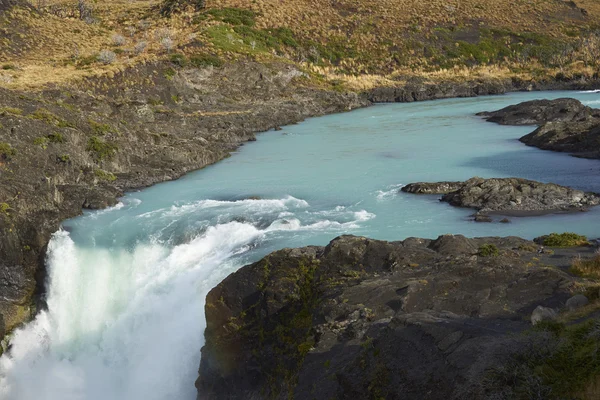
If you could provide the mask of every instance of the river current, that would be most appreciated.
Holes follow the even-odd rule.
[[[205,296],[212,287],[240,267],[280,248],[324,244],[340,234],[363,235],[378,239],[397,240],[412,236],[433,238],[445,233],[460,233],[469,236],[498,236],[513,235],[530,238],[553,231],[572,231],[594,237],[600,236],[600,208],[584,213],[512,219],[512,224],[479,224],[468,220],[473,211],[454,208],[437,200],[438,196],[417,196],[397,192],[403,184],[420,181],[463,180],[473,177],[521,177],[600,192],[600,161],[581,159],[525,146],[516,140],[534,127],[507,127],[485,122],[473,114],[536,98],[574,97],[593,107],[600,104],[600,93],[540,92],[403,104],[380,105],[343,114],[321,117],[259,135],[258,141],[244,145],[228,159],[179,179],[125,195],[117,206],[65,221],[62,229],[53,236],[48,251],[47,310],[14,334],[11,350],[0,359],[0,398],[8,400],[193,400],[203,338]]]

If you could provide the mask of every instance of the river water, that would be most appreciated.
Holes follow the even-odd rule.
[[[600,161],[586,160],[527,147],[516,140],[534,128],[501,126],[485,122],[473,114],[536,98],[575,97],[592,106],[600,103],[600,93],[553,92],[508,94],[503,96],[444,100],[418,103],[381,105],[348,113],[311,119],[280,131],[261,134],[256,142],[246,144],[230,158],[177,180],[126,195],[116,207],[90,213],[63,223],[64,229],[55,234],[48,248],[48,309],[13,336],[11,352],[0,359],[0,398],[10,400],[136,400],[195,399],[195,386],[205,325],[203,308],[206,293],[237,268],[277,249],[315,244],[322,245],[341,234],[363,235],[379,239],[398,240],[412,236],[433,238],[445,233],[461,233],[469,236],[514,235],[530,238],[553,231],[573,231],[593,237],[599,236],[600,208],[588,213],[512,219],[510,224],[480,224],[469,221],[470,210],[453,208],[431,196],[415,196],[397,192],[403,184],[419,181],[462,180],[475,176],[488,177],[515,176],[567,185],[586,190],[600,191]]]

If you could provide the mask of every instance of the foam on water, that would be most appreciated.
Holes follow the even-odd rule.
[[[536,218],[513,218],[511,224],[476,224],[468,220],[472,210],[454,208],[438,201],[438,196],[417,196],[399,192],[403,182],[461,180],[474,176],[493,177],[515,176],[567,185],[600,192],[600,161],[580,159],[524,146],[515,139],[531,131],[532,127],[506,127],[484,122],[473,114],[536,98],[576,97],[590,104],[600,101],[600,93],[520,93],[503,96],[380,106],[311,120],[285,128],[291,134],[267,133],[226,160],[178,180],[126,195],[117,206],[70,220],[53,236],[48,249],[47,310],[40,313],[34,321],[14,333],[11,349],[0,359],[0,400],[193,400],[205,324],[203,306],[206,294],[232,271],[277,249],[315,244],[323,245],[339,234],[358,234],[386,240],[399,240],[411,236],[432,238],[445,233],[461,233],[469,236],[516,235],[530,238],[556,230],[567,230],[597,237],[600,208],[588,213],[554,215]]]

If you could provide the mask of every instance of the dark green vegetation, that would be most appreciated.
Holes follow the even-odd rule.
[[[113,158],[118,149],[117,145],[113,143],[107,142],[101,139],[96,136],[93,136],[88,139],[86,150],[92,153],[94,157],[97,161],[108,160]]]
[[[585,322],[569,326],[556,322],[542,322],[521,338],[522,344],[505,365],[492,371],[483,383],[489,392],[504,391],[506,399],[525,400],[534,398],[548,400],[576,399],[589,398],[584,396],[588,387],[593,386],[594,381],[600,374],[600,321],[593,319]]]
[[[589,242],[585,236],[580,235],[573,233],[567,232],[565,233],[552,233],[544,237],[543,238],[543,245],[551,247],[566,247],[585,246],[589,245]]]
[[[493,244],[485,244],[481,246],[480,246],[477,254],[483,257],[495,257],[499,255],[499,251],[498,247]]]

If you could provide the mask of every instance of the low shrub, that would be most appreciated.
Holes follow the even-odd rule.
[[[483,244],[483,245],[479,247],[478,254],[479,256],[484,257],[494,257],[499,255],[499,250],[496,245],[492,244]]]
[[[250,10],[235,8],[222,8],[220,9],[212,9],[207,11],[206,14],[210,15],[215,19],[219,21],[238,26],[240,25],[249,26],[254,26],[256,22],[256,13]]]
[[[171,62],[172,63],[180,67],[184,67],[188,64],[188,60],[184,54],[176,53],[177,54],[172,54],[169,58]]]
[[[99,169],[94,171],[95,174],[98,179],[111,182],[116,180],[117,179],[115,175],[109,172]]]
[[[191,65],[197,68],[202,68],[210,66],[219,67],[223,65],[223,61],[215,55],[197,55],[191,56],[189,60]]]
[[[11,145],[5,142],[0,142],[0,158],[7,160],[9,160],[14,156],[15,156],[17,152],[16,151]]]
[[[553,233],[543,238],[543,245],[551,247],[569,247],[586,246],[590,244],[586,237],[578,234],[569,232],[559,234],[557,233]]]
[[[116,55],[114,51],[108,50],[105,49],[100,52],[97,57],[98,61],[106,65],[111,64],[116,60]]]
[[[88,141],[87,145],[86,150],[92,153],[96,161],[100,161],[108,159],[112,159],[118,150],[118,146],[113,143],[108,143],[104,141],[96,136],[92,136]]]

